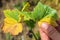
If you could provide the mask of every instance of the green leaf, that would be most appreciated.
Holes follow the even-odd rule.
[[[44,17],[49,14],[50,14],[52,10],[49,6],[45,5],[44,4],[45,11],[43,15],[43,17]]]
[[[37,6],[35,7],[31,14],[31,18],[35,21],[41,20],[41,19],[50,14],[51,14],[52,17],[53,15],[52,19],[53,17],[56,18],[57,17],[57,13],[55,9],[53,9],[50,7],[46,5],[41,4],[43,3],[38,2]]]
[[[29,12],[24,11],[23,13],[22,11],[20,15],[23,15],[24,17],[24,21],[30,20],[31,18],[31,13]]]
[[[25,21],[26,25],[28,26],[29,30],[32,30],[34,28],[35,24],[36,23],[32,20],[28,20],[30,21]]]
[[[40,20],[43,16],[45,12],[45,9],[43,4],[39,2],[32,12],[31,16],[32,14],[32,19],[35,20]]]
[[[4,14],[6,18],[7,17],[15,19],[17,22],[19,19],[19,11],[16,9],[12,9],[14,10],[6,9],[8,10],[4,10]]]
[[[53,9],[52,10],[49,14],[49,15],[46,16],[53,18],[51,19],[57,20],[58,18],[57,11]]]

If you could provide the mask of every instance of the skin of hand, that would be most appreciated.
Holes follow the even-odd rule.
[[[59,21],[57,21],[58,25],[56,28],[53,27],[47,23],[43,22],[45,23],[42,23],[41,27],[39,29],[40,34],[41,38],[41,40],[60,40],[60,25]]]

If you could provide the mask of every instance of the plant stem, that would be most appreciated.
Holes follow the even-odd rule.
[[[33,31],[31,30],[33,35],[36,40],[37,40],[37,38]]]

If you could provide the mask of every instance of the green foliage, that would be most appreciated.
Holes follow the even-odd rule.
[[[19,20],[19,18],[21,18],[22,15],[25,18],[22,20],[27,21],[28,23],[30,23],[30,24],[27,24],[31,26],[30,24],[34,24],[34,22],[36,22],[36,21],[40,20],[46,16],[47,16],[47,15],[50,16],[51,15],[52,18],[54,17],[55,20],[57,18],[57,15],[55,10],[51,8],[48,6],[42,4],[41,2],[38,2],[38,3],[32,12],[27,12],[27,11],[19,11],[17,9],[14,9],[14,10],[6,10],[6,11],[4,11],[4,13],[6,17],[10,17],[18,21]],[[22,8],[25,9],[27,7],[26,5]],[[31,23],[31,19],[33,23]],[[19,17],[20,14],[20,17]],[[52,16],[54,16],[52,17]],[[33,22],[33,21],[35,21]],[[28,3],[27,3],[28,4]],[[32,28],[33,28],[33,27]]]
[[[29,12],[20,12],[23,14],[20,14],[24,16],[24,21],[30,20],[31,18],[31,13]]]
[[[40,33],[38,31],[36,34],[38,40],[42,38],[40,38]]]
[[[17,22],[19,20],[19,16],[18,18],[19,14],[19,12],[16,8],[15,10],[4,10],[4,14],[6,18],[7,17],[15,19]]]
[[[21,10],[22,6],[20,3],[17,4],[13,6],[19,10]]]
[[[56,20],[58,16],[57,17],[57,13],[56,10],[55,10],[48,6],[44,5],[40,2],[38,2],[38,3],[34,9],[32,10],[34,11],[29,11],[29,12],[25,10],[29,8],[26,8],[30,5],[28,4],[29,5],[24,5],[24,6],[21,11],[15,10],[17,9],[13,10],[8,10],[4,11],[4,13],[6,17],[10,17],[18,21],[20,17],[21,18],[21,20],[23,15],[23,20],[26,25],[28,26],[29,30],[31,30],[35,27],[35,23],[47,16],[52,18]],[[18,6],[17,8],[19,9]],[[39,35],[38,33],[37,36]]]
[[[22,9],[22,11],[30,11],[28,10],[30,6],[31,5],[27,2],[26,2]]]
[[[44,6],[43,4],[39,2],[32,12],[31,16],[32,14],[32,19],[36,21],[36,20],[40,20],[42,18],[45,11]]]
[[[35,24],[36,23],[32,20],[28,20],[30,21],[25,21],[25,22],[29,28],[29,30],[32,30],[34,28]]]
[[[57,12],[55,10],[48,6],[41,4],[43,3],[38,2],[37,6],[36,6],[32,12],[31,17],[34,21],[36,21],[40,20],[46,16],[47,15],[51,14],[53,16],[52,14],[56,14],[57,15]],[[55,15],[54,16],[55,18]],[[56,16],[56,17],[57,17],[58,16]],[[52,18],[53,18],[53,17],[52,16]]]
[[[32,28],[34,27],[32,25],[34,25],[34,24],[36,21],[41,20],[43,18],[48,15],[48,16],[51,16],[52,18],[54,17],[55,20],[57,17],[56,11],[54,9],[50,8],[49,6],[43,5],[41,2],[38,2],[38,3],[32,12],[27,12],[27,11],[19,11],[16,8],[15,10],[6,10],[6,11],[4,11],[4,13],[6,17],[10,17],[18,21],[19,20],[19,18],[21,18],[22,15],[24,18],[23,20],[26,21],[27,25],[30,26]],[[27,5],[24,6],[23,9],[26,9]],[[20,15],[20,17],[19,16]],[[54,16],[52,17],[52,16]],[[28,3],[27,3],[28,4]]]
[[[13,37],[8,33],[6,33],[6,35],[4,36],[6,36],[5,40],[12,40]]]

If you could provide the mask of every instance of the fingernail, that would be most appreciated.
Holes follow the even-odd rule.
[[[47,23],[42,23],[41,27],[47,30],[49,26]]]

